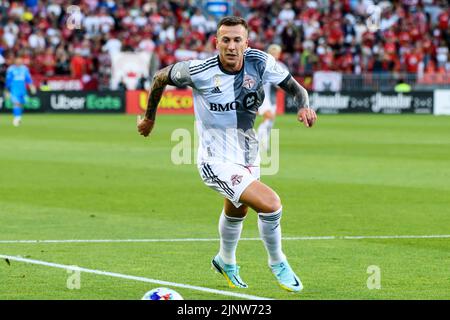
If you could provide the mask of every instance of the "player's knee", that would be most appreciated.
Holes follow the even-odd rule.
[[[281,201],[279,197],[276,193],[274,193],[270,196],[265,198],[263,209],[263,213],[272,213],[278,211],[281,207]]]

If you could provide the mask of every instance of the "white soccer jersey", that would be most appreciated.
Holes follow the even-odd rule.
[[[228,162],[245,165],[259,165],[258,142],[253,128],[258,109],[264,99],[263,84],[267,82],[278,85],[292,77],[288,71],[280,67],[272,56],[262,51],[254,49],[247,49],[244,53],[244,61],[243,68],[237,72],[230,72],[225,70],[220,63],[218,55],[205,60],[192,60],[175,63],[168,75],[172,83],[178,87],[191,86],[193,89],[194,107],[197,131],[199,137],[198,164],[206,162]]]
[[[267,82],[263,86],[265,96],[264,100],[262,104],[259,108],[259,114],[261,115],[265,113],[266,111],[270,111],[274,114],[276,114],[277,105],[276,104],[276,96],[277,86],[272,83]],[[287,71],[288,71],[288,69],[286,65],[280,61],[276,61],[276,63],[280,65],[279,66]]]

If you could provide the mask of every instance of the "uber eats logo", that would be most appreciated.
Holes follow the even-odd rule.
[[[75,96],[67,94],[62,93],[60,94],[52,94],[50,98],[50,104],[52,109],[57,110],[89,110],[93,111],[112,110],[120,110],[122,107],[122,102],[120,97],[111,96],[107,95],[103,96],[100,96],[96,94],[90,93],[86,95],[79,95]]]
[[[72,97],[65,94],[52,94],[50,98],[50,105],[52,109],[57,110],[82,110],[84,107],[85,98],[83,97]]]
[[[35,96],[27,96],[25,101],[24,108],[26,110],[39,110],[41,107],[41,101],[39,97]],[[11,100],[12,99],[6,99],[4,102],[5,108],[9,110],[10,110],[13,108],[13,104]]]
[[[88,94],[87,96],[86,107],[88,110],[120,110],[122,105],[121,101],[119,97],[105,96],[98,96],[94,94]]]

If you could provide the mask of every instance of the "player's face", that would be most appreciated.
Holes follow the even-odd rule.
[[[228,26],[222,25],[219,29],[217,33],[217,42],[216,47],[219,52],[219,57],[222,64],[224,68],[228,71],[238,71],[242,68],[243,62],[243,54],[245,50],[248,46],[248,36],[247,31],[243,25]]]

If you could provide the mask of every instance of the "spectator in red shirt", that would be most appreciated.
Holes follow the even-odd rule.
[[[432,60],[430,60],[425,67],[425,71],[424,69],[425,74],[434,74],[436,71],[436,63]]]
[[[43,57],[43,61],[44,73],[46,76],[54,76],[55,74],[56,61],[52,46],[51,48],[50,46],[49,48],[47,48]]]
[[[384,52],[388,54],[395,54],[396,50],[396,44],[394,40],[390,38],[387,38],[384,45]]]
[[[444,10],[439,14],[438,18],[439,24],[438,22],[438,27],[441,31],[445,32],[447,29],[449,25],[449,14],[448,10]]]
[[[372,48],[375,42],[375,36],[371,31],[367,30],[362,34],[362,44],[365,46],[370,47]]]
[[[86,69],[85,60],[81,55],[81,52],[79,48],[77,48],[72,58],[71,59],[70,63],[71,75],[72,77],[77,79],[81,79],[84,74],[86,73]]]
[[[44,73],[44,60],[45,50],[41,49],[36,49],[35,52],[34,60],[30,72],[32,71],[32,74],[43,75]]]
[[[411,42],[411,37],[409,31],[408,33],[408,28],[407,26],[403,26],[403,27],[399,34],[398,35],[398,40],[401,46],[409,45]]]
[[[410,38],[413,42],[420,41],[418,40],[422,39],[423,35],[420,31],[418,26],[416,25],[412,25],[409,34],[410,34]]]
[[[336,65],[340,67],[341,70],[345,73],[352,73],[353,71],[353,63],[354,65],[353,57],[352,53],[348,50],[347,50],[337,59],[336,64]]]
[[[319,62],[320,70],[328,71],[335,70],[334,52],[332,48],[328,46],[323,54],[319,55]]]
[[[416,74],[418,72],[419,64],[422,60],[422,54],[420,46],[416,46],[410,53],[406,54],[405,58],[406,70],[408,73],[412,73]]]
[[[331,25],[331,29],[329,30],[328,37],[328,44],[335,50],[336,50],[340,49],[344,41],[344,36],[343,32],[341,28],[341,25],[339,21],[334,21]]]

